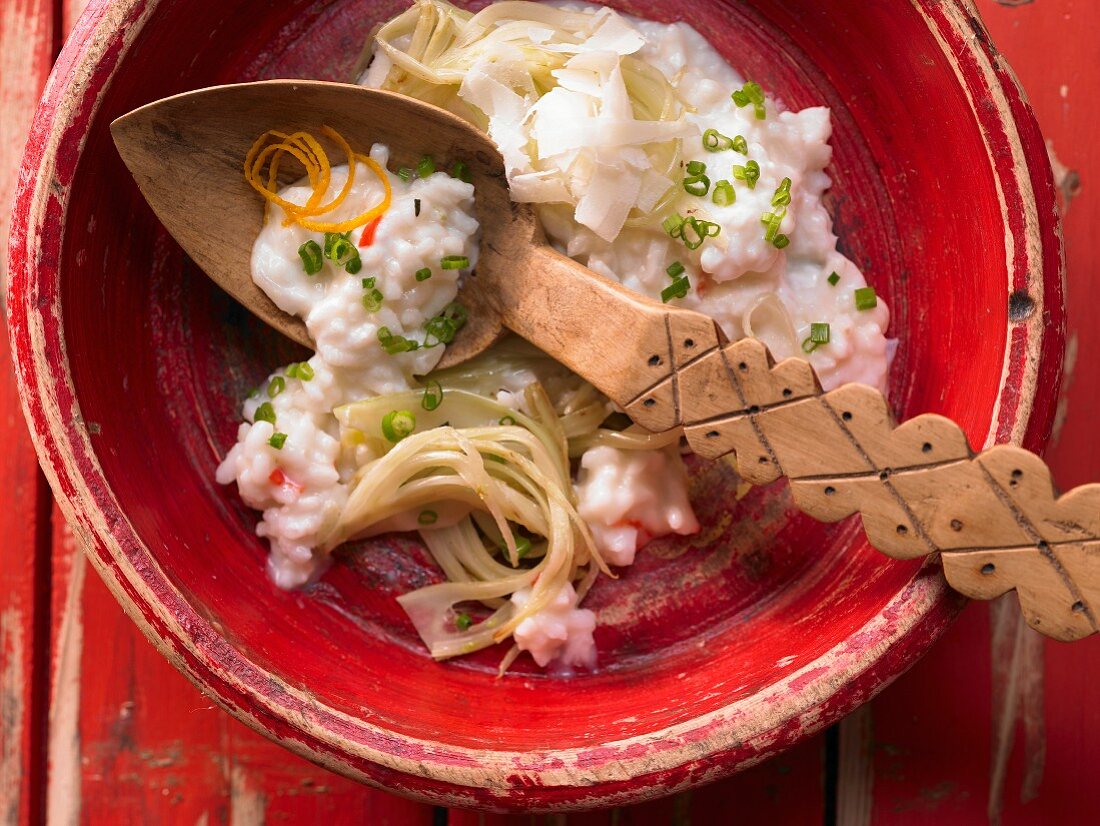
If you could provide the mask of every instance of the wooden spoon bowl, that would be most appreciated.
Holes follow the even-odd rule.
[[[158,227],[113,149],[108,123],[139,105],[191,88],[272,77],[346,79],[369,27],[397,8],[379,1],[256,3],[91,0],[35,122],[16,211],[9,302],[16,368],[35,440],[58,498],[106,582],[161,650],[224,707],[287,746],[346,774],[442,804],[518,810],[582,808],[641,799],[712,780],[791,745],[872,696],[929,647],[958,608],[935,565],[882,563],[851,522],[826,527],[796,515],[784,488],[753,490],[739,500],[735,477],[722,463],[693,463],[693,493],[706,531],[697,538],[656,544],[620,581],[603,583],[590,597],[602,621],[597,637],[603,671],[578,683],[538,674],[523,664],[501,682],[492,678],[497,652],[444,665],[431,662],[391,597],[436,575],[418,545],[394,536],[348,552],[319,586],[306,593],[278,593],[264,578],[265,547],[251,532],[255,517],[211,478],[217,458],[232,442],[240,397],[274,366],[300,358],[303,352],[249,317],[207,281]],[[629,8],[659,20],[681,14],[749,74],[794,107],[825,103],[835,112],[833,210],[846,253],[859,263],[894,312],[892,331],[901,339],[890,395],[903,417],[930,410],[956,419],[974,445],[1011,440],[1039,448],[1049,431],[1063,345],[1060,258],[1053,194],[1043,143],[1025,103],[965,3],[927,0],[884,8],[853,0],[706,0],[688,5],[635,2]],[[966,208],[946,181],[965,181]]]

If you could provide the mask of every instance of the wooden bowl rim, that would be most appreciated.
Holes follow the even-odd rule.
[[[949,591],[936,565],[925,564],[870,623],[836,647],[764,691],[687,722],[626,739],[573,749],[515,752],[465,748],[406,737],[326,707],[247,660],[194,611],[141,542],[109,489],[81,417],[68,364],[57,278],[70,188],[84,135],[125,52],[162,0],[92,0],[58,59],[32,127],[24,158],[13,219],[10,259],[9,331],[23,407],[41,463],[64,513],[103,580],[153,644],[200,689],[244,723],[310,759],[359,780],[442,805],[535,811],[587,808],[641,800],[707,782],[763,759],[834,721],[884,688],[940,635],[963,604]],[[1049,434],[1061,364],[1065,336],[1063,303],[1064,260],[1051,171],[1038,127],[1016,79],[990,42],[970,0],[910,0],[928,25],[964,89],[985,136],[1005,218],[1010,294],[1034,285],[1031,314],[1009,322],[999,397],[987,439],[1040,446]],[[974,89],[991,94],[994,107],[975,106]],[[1040,377],[1049,392],[1038,395]]]

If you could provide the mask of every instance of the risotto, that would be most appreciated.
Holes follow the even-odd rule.
[[[339,542],[393,530],[419,530],[446,580],[400,598],[433,657],[448,657],[512,639],[504,665],[525,651],[542,667],[595,668],[597,617],[579,605],[599,572],[631,565],[639,549],[657,537],[698,532],[676,434],[648,434],[630,425],[590,386],[527,345],[508,339],[472,364],[433,373],[447,343],[460,329],[466,312],[458,302],[461,280],[477,265],[478,227],[473,210],[475,193],[460,159],[424,158],[416,169],[389,170],[385,145],[326,170],[325,189],[342,193],[324,226],[342,227],[375,209],[379,214],[344,231],[320,231],[307,207],[322,199],[312,164],[318,155],[303,137],[287,136],[274,153],[300,150],[312,174],[295,185],[263,192],[271,203],[252,252],[252,277],[280,308],[303,318],[317,350],[310,360],[280,368],[244,403],[238,437],[217,471],[221,484],[236,482],[243,501],[263,514],[256,532],[270,543],[268,571],[279,587],[299,587],[319,575]],[[828,187],[830,112],[822,106],[793,112],[738,73],[692,27],[630,18],[597,6],[501,3],[473,16],[439,0],[422,0],[376,32],[374,58],[360,82],[411,95],[450,109],[487,131],[504,157],[513,200],[534,203],[551,243],[595,272],[667,304],[713,316],[731,340],[755,335],[779,358],[800,357],[811,361],[826,389],[851,381],[886,389],[888,312],[852,261],[840,254],[822,198]]]

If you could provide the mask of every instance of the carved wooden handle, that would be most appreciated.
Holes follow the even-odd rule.
[[[864,385],[846,385],[825,394],[808,362],[793,358],[776,364],[765,346],[752,338],[724,345],[719,334],[681,329],[676,313],[666,317],[667,347],[647,357],[652,383],[623,407],[637,423],[658,432],[682,424],[692,450],[710,459],[734,452],[739,473],[752,484],[765,484],[788,476],[797,507],[819,520],[834,522],[859,511],[870,544],[890,556],[904,560],[940,552],[946,579],[955,589],[972,598],[991,599],[1015,588],[1030,626],[1061,641],[1078,639],[1098,631],[1096,609],[1100,607],[1100,484],[1085,485],[1056,498],[1048,468],[1039,457],[1016,446],[996,446],[975,456],[959,426],[947,418],[927,413],[897,426],[881,393]]]

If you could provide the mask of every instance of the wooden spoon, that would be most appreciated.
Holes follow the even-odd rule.
[[[282,80],[203,89],[159,101],[129,113],[111,124],[116,146],[156,214],[198,266],[252,312],[296,341],[312,346],[302,322],[281,312],[250,279],[250,249],[262,223],[263,203],[243,178],[242,161],[254,140],[269,129],[317,131],[325,123],[363,150],[377,141],[389,145],[395,165],[413,166],[426,153],[446,163],[463,159],[471,168],[482,235],[479,265],[460,291],[470,319],[443,359],[453,365],[485,349],[507,327],[598,387],[641,425],[654,432],[682,426],[691,449],[710,459],[734,452],[739,473],[754,485],[788,476],[797,506],[818,519],[836,521],[859,511],[871,545],[902,560],[940,552],[948,582],[967,596],[989,599],[1015,588],[1030,625],[1051,636],[1069,641],[1097,632],[1100,607],[1100,485],[1086,485],[1056,499],[1048,470],[1040,458],[1015,446],[997,446],[975,456],[961,430],[947,418],[925,414],[897,427],[880,392],[862,385],[847,385],[824,394],[809,363],[793,358],[776,365],[763,344],[750,338],[730,344],[710,317],[657,303],[592,272],[547,246],[531,207],[510,201],[502,158],[485,135],[453,114],[400,95],[345,84]]]

